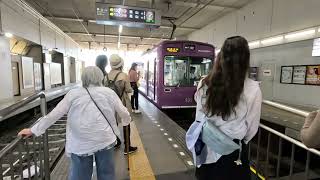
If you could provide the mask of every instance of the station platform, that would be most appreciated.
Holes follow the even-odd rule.
[[[46,96],[46,101],[48,102],[52,100],[65,95],[68,91],[72,89],[80,86],[80,84],[78,83],[73,83],[71,84],[50,89],[45,91],[44,92]],[[33,108],[40,105],[40,100],[38,99],[34,101],[12,113],[4,117],[0,117],[0,122],[6,119],[23,112]],[[12,105],[13,105],[27,97],[31,95],[29,93],[28,95],[22,96],[15,96],[11,98],[0,101],[0,110],[4,109]]]
[[[194,174],[195,168],[193,164],[191,154],[187,149],[185,143],[185,131],[178,125],[146,99],[142,95],[139,99],[141,114],[132,114],[133,121],[131,124],[131,137],[132,145],[138,147],[138,152],[129,155],[130,161],[130,171],[127,170],[127,161],[126,157],[123,153],[123,146],[119,149],[115,149],[116,173],[116,179],[151,180],[163,180],[176,179],[191,180],[195,179]],[[67,179],[69,167],[69,160],[64,154],[51,174],[52,179],[57,179],[62,180]],[[96,179],[96,175],[94,174],[92,179]]]
[[[123,153],[123,146],[119,149],[115,149],[116,171],[116,179],[138,179],[136,180],[144,179],[148,180],[161,179],[165,180],[170,179],[176,179],[191,180],[195,179],[194,175],[195,167],[193,164],[191,153],[187,149],[185,143],[185,134],[187,132],[183,129],[144,97],[140,95],[139,99],[141,114],[132,114],[133,121],[131,124],[131,138],[133,146],[138,146],[138,152],[129,155],[130,161],[130,171],[127,170],[127,161],[126,157]],[[261,119],[265,122],[276,124],[284,128],[287,135],[297,139],[299,139],[298,134],[304,122],[304,118],[285,111],[267,105],[263,105]],[[69,160],[64,154],[51,174],[52,179],[67,179],[69,171]],[[96,179],[95,171],[92,179]]]

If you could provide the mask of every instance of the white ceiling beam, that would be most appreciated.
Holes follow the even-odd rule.
[[[80,19],[65,17],[56,17],[46,16],[47,19],[52,20],[70,21],[80,22],[84,22],[85,21],[84,19]],[[177,29],[184,30],[198,30],[201,28],[187,27],[177,27]],[[161,25],[160,28],[164,28],[168,29],[168,28],[172,29],[172,27],[170,26]],[[95,23],[96,25],[96,20],[86,20],[90,23]]]
[[[89,34],[82,32],[65,32],[66,34],[75,35],[88,36],[92,36],[111,37],[118,38],[118,35],[114,34],[107,34],[93,33],[89,33]],[[141,39],[141,38],[145,40],[168,40],[169,38],[152,37],[147,37],[135,36],[125,35],[121,35],[121,38],[128,38]]]
[[[208,5],[205,7],[211,10],[217,10],[227,8],[233,9],[237,9],[239,7],[232,6],[228,6],[215,4],[212,4]],[[189,7],[194,7],[198,5],[198,3],[192,2],[176,1],[175,0],[175,4],[178,6]],[[200,3],[201,6],[207,5],[204,3]]]
[[[76,41],[79,43],[93,43],[100,44],[100,46],[103,45],[116,45],[119,43],[117,42],[101,42],[85,41]],[[125,44],[131,45],[142,46],[152,46],[156,44],[157,43],[149,43],[151,44],[145,43],[121,43],[122,45]]]

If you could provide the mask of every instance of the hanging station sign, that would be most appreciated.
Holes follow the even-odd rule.
[[[97,24],[112,25],[122,25],[130,27],[137,27],[156,26],[160,26],[161,22],[161,18],[160,11],[154,9],[142,8],[125,6],[100,3],[96,2],[96,19]]]

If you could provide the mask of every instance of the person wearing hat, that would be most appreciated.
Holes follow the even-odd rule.
[[[132,112],[131,101],[128,93],[132,93],[133,91],[127,74],[123,72],[124,61],[123,60],[120,56],[116,54],[112,54],[109,59],[111,70],[106,76],[109,81],[115,81],[115,84],[120,91],[121,89],[121,100],[123,104],[128,110],[130,112]],[[137,151],[137,147],[133,147],[131,146],[130,135],[130,126],[129,124],[128,131],[128,135],[127,132],[124,127],[124,137],[129,137],[128,140],[130,142],[126,142],[126,138],[124,138],[125,149],[124,153],[127,154],[127,148],[129,148],[128,153],[132,153],[136,151]],[[107,81],[106,81],[105,82],[106,87],[108,83]],[[128,145],[130,147],[127,147],[127,143]]]
[[[104,77],[107,77],[106,67],[108,64],[108,59],[106,55],[100,55],[96,57],[96,61],[95,63],[98,68],[103,72]],[[116,143],[115,148],[119,148],[121,145],[121,139],[120,141],[119,137],[117,137],[117,145]],[[105,82],[105,80],[102,81]],[[105,85],[105,83],[102,84]]]

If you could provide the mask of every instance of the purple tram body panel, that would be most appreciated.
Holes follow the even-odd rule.
[[[143,65],[144,75],[141,81],[141,85],[139,89],[141,93],[157,106],[162,109],[171,108],[190,108],[195,107],[194,94],[196,91],[197,84],[203,76],[207,75],[212,66],[215,54],[214,48],[212,45],[204,43],[192,41],[162,41],[159,45],[143,54],[142,58],[144,61]]]

